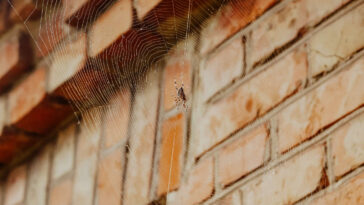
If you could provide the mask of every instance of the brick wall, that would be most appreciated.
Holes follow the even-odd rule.
[[[231,0],[216,5],[216,1],[196,1],[188,7],[183,1],[153,0],[130,0],[110,1],[88,0],[63,0],[48,8],[53,17],[41,18],[46,8],[32,0],[14,1],[11,5],[6,1],[0,2],[0,169],[3,179],[0,183],[0,205],[34,204],[44,205],[183,204],[250,205],[273,204],[364,204],[364,28],[364,0]],[[185,20],[192,19],[194,26],[186,39],[174,37],[167,30],[177,15],[177,26],[185,27]],[[187,108],[175,105],[175,80],[180,87],[183,81]],[[116,57],[131,56],[118,65],[123,69],[115,71],[108,63],[114,60],[113,52],[125,46],[131,49],[121,50]],[[130,72],[133,80],[111,81]],[[171,5],[179,5],[177,14],[171,13]],[[134,63],[149,57],[153,60],[144,64]],[[134,70],[136,65],[147,65],[148,69]],[[164,48],[160,42],[169,44]],[[49,40],[49,33],[55,36]]]

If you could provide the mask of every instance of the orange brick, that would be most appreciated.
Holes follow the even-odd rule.
[[[200,68],[200,73],[202,98],[204,100],[206,100],[222,88],[230,83],[236,78],[242,75],[243,71],[243,52],[242,39],[238,38],[232,42],[227,46],[221,50],[215,55],[209,58],[206,62],[205,66]]]
[[[167,203],[170,204],[182,205],[189,204],[197,204],[200,202],[205,200],[210,197],[213,193],[214,188],[213,175],[213,158],[209,158],[202,161],[195,167],[190,171],[187,181],[183,183],[178,191],[173,195],[169,194],[167,198]]]
[[[363,199],[364,191],[364,173],[360,174],[336,189],[323,195],[323,196],[312,202],[307,204],[317,205],[338,204],[342,204],[359,205],[364,204],[364,197]]]
[[[90,29],[89,33],[88,44],[90,49],[88,54],[92,57],[95,57],[110,47],[113,43],[122,38],[122,35],[126,33],[130,29],[132,25],[132,5],[131,0],[122,0],[115,3],[104,13],[96,20]],[[120,19],[124,19],[121,22]],[[115,25],[119,25],[116,28]]]
[[[257,117],[261,116],[278,104],[287,97],[299,89],[306,78],[307,70],[306,54],[301,51],[295,51],[287,56],[283,59],[270,67],[266,70],[242,85],[226,97],[208,107],[206,111],[200,116],[196,117],[197,124],[193,124],[193,136],[191,145],[194,153],[199,155],[217,143],[225,139],[230,134],[246,125]]]
[[[343,5],[343,4],[349,0],[324,0],[319,2],[315,0],[298,0],[287,4],[288,5],[283,8],[263,21],[252,31],[249,39],[251,48],[251,57],[250,61],[253,66],[256,63],[260,60],[272,54],[276,49],[281,47],[305,32],[305,28],[316,24],[321,21],[321,19],[328,15]]]
[[[22,165],[12,170],[10,174],[8,175],[6,183],[6,188],[4,201],[4,205],[14,205],[18,203],[23,202],[25,197],[26,181],[27,176],[26,169],[26,165]]]
[[[41,12],[37,5],[37,2],[33,0],[12,0],[11,3],[11,7],[9,17],[12,22],[24,22],[30,19],[31,21],[32,19],[40,17]],[[40,3],[38,3],[38,4],[42,4]]]
[[[10,93],[8,98],[9,114],[9,124],[13,124],[17,122],[23,118],[27,114],[46,97],[46,70],[44,67],[40,67],[32,73],[20,84],[14,89]]]
[[[3,91],[5,89],[24,73],[25,71],[29,69],[32,63],[32,51],[30,45],[30,41],[29,36],[24,33],[19,26],[18,26],[13,29],[5,36],[2,38],[0,46],[0,91]]]
[[[177,115],[170,118],[163,122],[162,133],[162,140],[160,156],[159,165],[159,174],[158,195],[166,194],[165,193],[178,188],[180,184],[181,174],[182,159],[183,140],[185,128],[185,115],[181,113]]]
[[[255,179],[247,185],[242,188],[243,192],[243,204],[250,205],[250,204],[257,205],[262,205],[269,204],[273,205],[284,204],[292,204],[316,190],[319,186],[325,164],[325,152],[323,146],[316,146],[296,156],[277,167],[271,170],[259,177]]]
[[[36,133],[43,134],[47,132],[67,117],[69,116],[72,111],[71,106],[64,104],[60,104],[54,101],[46,95],[46,71],[44,67],[40,66],[29,76],[14,89],[10,93],[8,99],[9,118],[8,123],[26,131]]]
[[[233,0],[219,11],[215,16],[209,19],[206,27],[202,29],[201,36],[201,47],[200,51],[203,55],[208,52],[229,37],[241,29],[261,15],[268,9],[278,1],[276,0]]]
[[[94,20],[95,16],[97,16],[100,11],[100,7],[102,7],[108,4],[112,1],[110,0],[62,0],[62,4],[64,9],[63,12],[63,17],[65,21],[73,26],[78,27],[84,27]]]
[[[178,88],[182,86],[182,82],[184,85],[184,89],[186,97],[190,97],[191,89],[192,58],[191,49],[191,45],[186,45],[182,43],[178,44],[177,48],[171,52],[168,56],[166,65],[165,69],[164,86],[164,106],[165,110],[170,109],[176,105],[175,101],[175,97],[177,97],[177,91],[175,87],[174,81],[176,81]],[[190,42],[187,43],[190,44]]]
[[[163,0],[136,0],[138,1],[134,1],[134,6],[137,12],[137,15],[140,20],[142,20],[150,10],[151,10]]]
[[[147,77],[148,81],[143,85],[136,88],[135,100],[133,107],[132,120],[130,133],[128,161],[125,180],[124,198],[123,204],[147,204],[149,200],[150,185],[153,168],[153,157],[157,119],[159,103],[159,73],[151,72]]]
[[[240,205],[242,204],[241,199],[241,194],[239,190],[237,191],[235,191],[224,197],[216,202],[215,205]]]
[[[85,66],[87,56],[86,55],[86,35],[83,33],[78,33],[69,37],[71,38],[57,49],[52,56],[49,68],[49,73],[48,86],[47,90],[50,92],[60,92],[62,89],[62,85],[63,85]]]
[[[99,164],[97,192],[98,205],[117,205],[121,204],[122,181],[123,171],[122,165],[123,151],[124,146],[120,146],[120,147],[101,160]]]
[[[63,181],[52,187],[49,194],[49,204],[52,205],[71,205],[72,189],[72,183],[71,179],[67,179]]]
[[[313,91],[281,111],[281,113],[277,116],[278,124],[279,147],[279,151],[283,152],[295,146],[301,142],[308,139],[316,134],[323,128],[329,125],[360,106],[364,104],[364,96],[362,89],[364,86],[364,82],[362,79],[364,76],[364,58],[361,58],[348,68],[328,81],[321,85]]]
[[[114,95],[109,104],[104,121],[104,148],[108,148],[121,142],[125,142],[127,138],[128,131],[129,117],[130,113],[131,95],[129,89],[126,88],[120,91],[119,91]]]
[[[360,116],[354,119],[336,131],[332,135],[332,151],[334,166],[334,173],[336,177],[338,177],[344,174],[360,165],[364,163],[364,137],[361,136],[364,131],[364,115],[360,115]]]
[[[323,72],[331,70],[335,64],[336,64],[364,47],[364,38],[362,38],[362,34],[364,31],[363,23],[364,19],[363,15],[364,9],[364,5],[359,6],[328,26],[321,30],[310,39],[309,43],[310,53],[309,58],[310,66],[312,69],[312,75],[317,75]],[[331,4],[334,1],[330,1]],[[346,2],[346,0],[342,2]],[[317,4],[321,4],[321,2]]]
[[[268,137],[268,132],[266,127],[262,126],[257,129],[233,142],[221,150],[218,156],[219,161],[218,165],[219,181],[222,185],[226,186],[257,168],[263,164],[266,145]]]

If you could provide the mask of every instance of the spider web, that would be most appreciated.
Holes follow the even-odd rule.
[[[159,118],[166,113],[163,109],[163,98],[178,98],[178,92],[163,96],[163,90],[168,88],[163,87],[163,69],[166,64],[166,60],[177,50],[188,58],[191,50],[198,49],[198,35],[206,24],[206,19],[214,15],[228,0],[217,1],[187,0],[169,0],[160,2],[156,10],[152,10],[143,20],[139,20],[134,9],[134,15],[132,31],[122,35],[120,40],[103,54],[109,58],[99,57],[88,60],[82,71],[77,74],[77,83],[71,83],[62,92],[71,99],[81,99],[69,101],[74,110],[75,116],[82,129],[87,129],[92,134],[101,122],[105,112],[112,110],[113,112],[106,122],[121,128],[116,132],[123,133],[129,137],[124,149],[120,149],[120,156],[125,156],[139,143],[143,143],[143,138],[138,141],[130,141],[132,136],[141,128],[131,123],[127,128],[117,124],[119,118],[130,118],[131,122],[143,121],[147,130],[156,132],[161,126],[150,123],[148,115],[155,115],[155,118]],[[68,74],[67,66],[72,66],[61,56],[70,55],[69,45],[73,43],[92,28],[93,23],[118,1],[95,1],[97,6],[88,8],[84,13],[84,17],[76,15],[67,20],[71,24],[65,24],[62,17],[67,15],[64,9],[71,0],[35,0],[35,7],[26,18],[22,18],[15,5],[17,1],[7,0],[11,8],[22,21],[24,27],[29,34],[36,47],[40,61],[50,67],[54,66],[55,61],[59,64],[58,68],[66,67],[57,71],[62,76]],[[126,109],[116,109],[118,102],[109,100],[116,93],[122,93],[118,101],[127,101],[131,98],[131,112]],[[175,190],[171,183],[173,166],[178,166],[173,163],[174,154],[175,136],[173,136],[173,147],[170,159],[169,177],[167,190]],[[157,96],[162,96],[162,100],[151,97],[156,102],[144,102],[138,94],[150,92]],[[175,80],[179,88],[185,78],[183,69],[187,66],[182,62]],[[109,199],[116,204],[118,197],[124,193],[116,186],[113,190],[116,199]],[[188,109],[181,109],[190,116],[191,96],[187,93]],[[150,89],[154,86],[161,86],[159,95]],[[139,193],[154,199],[155,193]],[[156,182],[150,179],[150,188],[155,188]],[[94,90],[89,90],[89,84],[97,84]],[[107,176],[107,180],[113,181],[117,176]],[[169,112],[179,112],[178,105]],[[175,134],[175,127],[171,126],[169,132]],[[71,50],[76,59],[80,54]],[[58,42],[56,48],[49,42]],[[154,151],[156,156],[160,147],[156,147]],[[97,167],[92,167],[91,171],[96,173]],[[104,157],[102,153],[97,155],[99,159]],[[155,136],[157,141],[161,141],[160,136]],[[144,116],[131,113],[140,113],[144,112]],[[155,111],[151,110],[151,105],[155,106]],[[149,192],[149,188],[140,192]],[[122,163],[127,165],[128,159]],[[123,168],[125,173],[129,167]],[[187,86],[183,89],[193,89]],[[157,123],[163,123],[160,118]],[[159,171],[154,170],[154,176]],[[135,173],[144,173],[136,170]],[[94,42],[89,42],[90,47]],[[172,90],[176,90],[172,84]],[[156,168],[157,162],[153,162]],[[94,82],[95,78],[100,80]],[[130,161],[132,156],[128,156]]]

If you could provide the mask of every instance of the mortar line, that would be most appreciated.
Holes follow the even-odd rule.
[[[221,198],[231,192],[252,181],[257,178],[288,160],[310,148],[313,145],[321,143],[325,141],[329,134],[330,134],[337,129],[346,123],[355,118],[360,114],[364,113],[364,106],[346,116],[330,127],[322,132],[312,139],[304,142],[299,145],[294,149],[291,150],[284,154],[279,158],[275,160],[271,161],[265,166],[259,169],[237,182],[236,182],[221,192],[213,196],[213,197],[206,201],[206,204],[211,204],[217,200]]]

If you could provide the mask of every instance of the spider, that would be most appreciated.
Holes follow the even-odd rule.
[[[178,109],[178,107],[181,103],[183,107],[187,110],[188,106],[186,104],[187,99],[186,96],[184,89],[184,84],[182,80],[181,87],[178,87],[176,80],[174,80],[174,84],[177,92],[177,96],[175,97],[175,101]]]

